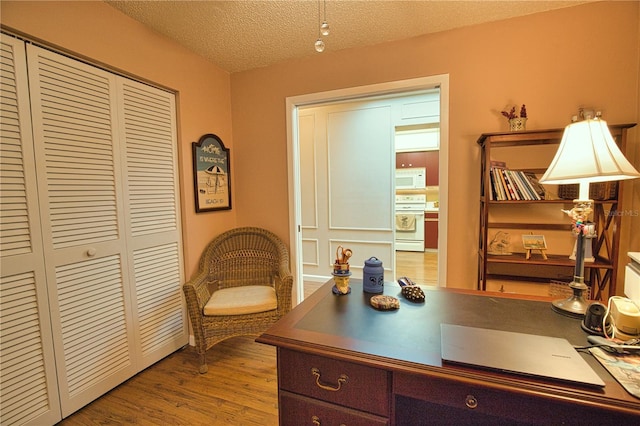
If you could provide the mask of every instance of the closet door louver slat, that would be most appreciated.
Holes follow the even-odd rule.
[[[29,44],[27,51],[31,100],[33,107],[33,126],[40,195],[45,261],[48,280],[55,352],[62,412],[65,417],[138,372],[135,357],[132,301],[129,293],[130,281],[125,235],[126,231],[118,136],[116,75]]]
[[[40,425],[57,423],[61,417],[48,304],[36,180],[24,43],[14,38],[1,34],[0,39],[0,271],[0,419],[1,425],[26,424]]]
[[[42,130],[42,140],[37,140],[44,154],[47,187],[53,248],[60,248],[111,240],[119,238],[116,196],[116,172],[114,159],[112,89],[114,77],[105,72],[98,73],[90,67],[79,67],[77,63],[66,64],[60,56],[49,56],[47,51],[42,51],[37,57],[38,84]],[[69,221],[69,217],[84,211],[85,207],[97,204],[101,206],[100,211],[95,211],[90,220],[84,219]]]
[[[188,340],[188,327],[181,289],[183,277],[174,95],[75,60],[2,34],[0,53],[0,255],[2,279],[0,283],[0,425],[55,424],[161,358],[184,346]]]
[[[123,81],[120,87],[123,106],[121,110],[126,148],[126,161],[131,227],[131,234],[135,237],[150,233],[177,230],[177,177],[175,168],[176,160],[175,132],[172,119],[175,115],[174,96],[135,82]]]
[[[183,346],[188,338],[188,327],[181,289],[184,278],[181,266],[181,252],[179,226],[179,194],[177,168],[177,150],[175,128],[175,98],[173,94],[133,81],[123,79],[118,81],[120,107],[121,137],[125,144],[123,163],[127,178],[125,196],[130,230],[128,246],[133,260],[131,275],[135,277],[135,292],[132,297],[136,300],[135,330],[140,334],[136,340],[143,368]]]

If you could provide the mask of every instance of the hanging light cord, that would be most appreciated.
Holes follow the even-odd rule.
[[[322,35],[321,13],[321,7],[320,0],[318,0],[318,38],[315,43],[314,46],[316,51],[320,53],[324,51],[325,47],[325,44],[321,37]]]
[[[323,16],[323,21],[321,25],[320,26],[320,31],[322,35],[327,36],[329,35],[330,30],[329,25],[326,18],[326,0],[323,0],[323,7],[324,11]]]

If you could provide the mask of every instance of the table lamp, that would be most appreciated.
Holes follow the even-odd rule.
[[[640,174],[624,156],[616,144],[607,126],[606,122],[598,117],[594,119],[589,117],[585,120],[574,122],[565,127],[560,145],[549,167],[540,180],[541,183],[554,184],[579,184],[579,192],[578,199],[573,200],[575,207],[567,212],[573,220],[573,230],[577,238],[577,244],[574,275],[573,280],[569,285],[573,292],[569,298],[552,301],[552,307],[556,312],[575,317],[583,317],[588,305],[583,296],[583,292],[588,289],[584,282],[584,257],[586,224],[592,211],[593,200],[589,200],[589,183],[594,182],[603,182],[639,178]]]

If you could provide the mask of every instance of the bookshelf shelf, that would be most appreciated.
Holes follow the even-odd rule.
[[[527,260],[524,253],[515,253],[511,255],[487,255],[487,261],[494,263],[521,264],[545,266],[553,266],[574,268],[574,260],[569,259],[568,255],[547,254],[547,259],[542,259],[540,255],[533,254],[531,258]],[[598,269],[612,269],[613,267],[612,263],[605,259],[601,260],[596,259],[594,262],[585,262],[585,269],[597,268]]]
[[[514,253],[510,255],[489,255],[489,230],[521,230],[528,232],[571,232],[570,218],[552,223],[542,219],[544,208],[570,209],[573,204],[572,199],[543,199],[539,200],[525,199],[496,199],[498,189],[492,185],[498,180],[491,166],[509,169],[509,164],[499,165],[491,155],[496,152],[503,153],[510,150],[519,150],[517,170],[540,175],[546,170],[539,164],[527,164],[529,151],[544,149],[541,155],[546,165],[550,163],[556,148],[560,143],[564,129],[549,129],[535,131],[483,133],[477,141],[481,149],[480,224],[478,250],[478,289],[487,290],[487,279],[510,279],[533,282],[549,282],[556,279],[559,269],[571,277],[574,263],[569,257],[569,253],[551,253],[546,260],[539,255],[526,260],[525,253]],[[615,198],[606,200],[594,200],[594,219],[597,237],[592,239],[592,251],[596,262],[585,262],[585,281],[591,286],[593,299],[602,300],[616,294],[616,287],[618,263],[620,216],[617,212],[622,188],[620,185]],[[624,152],[627,130],[636,124],[609,125],[613,138]],[[521,273],[513,274],[509,270],[517,267]],[[535,270],[535,274],[526,275],[528,270]],[[506,272],[501,271],[500,267],[506,267]]]

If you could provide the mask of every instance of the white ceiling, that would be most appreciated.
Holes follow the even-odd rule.
[[[211,61],[229,72],[236,72],[270,65],[284,60],[312,56],[348,48],[368,46],[445,30],[581,4],[594,0],[545,1],[541,0],[528,1],[524,0],[506,1],[477,0],[473,1],[441,0],[360,0],[356,1],[338,0],[269,0],[223,0],[175,1],[103,0],[127,15]],[[317,53],[313,48],[319,34],[319,11],[321,21],[324,17],[324,8],[331,32],[324,39],[326,46],[325,53]]]

